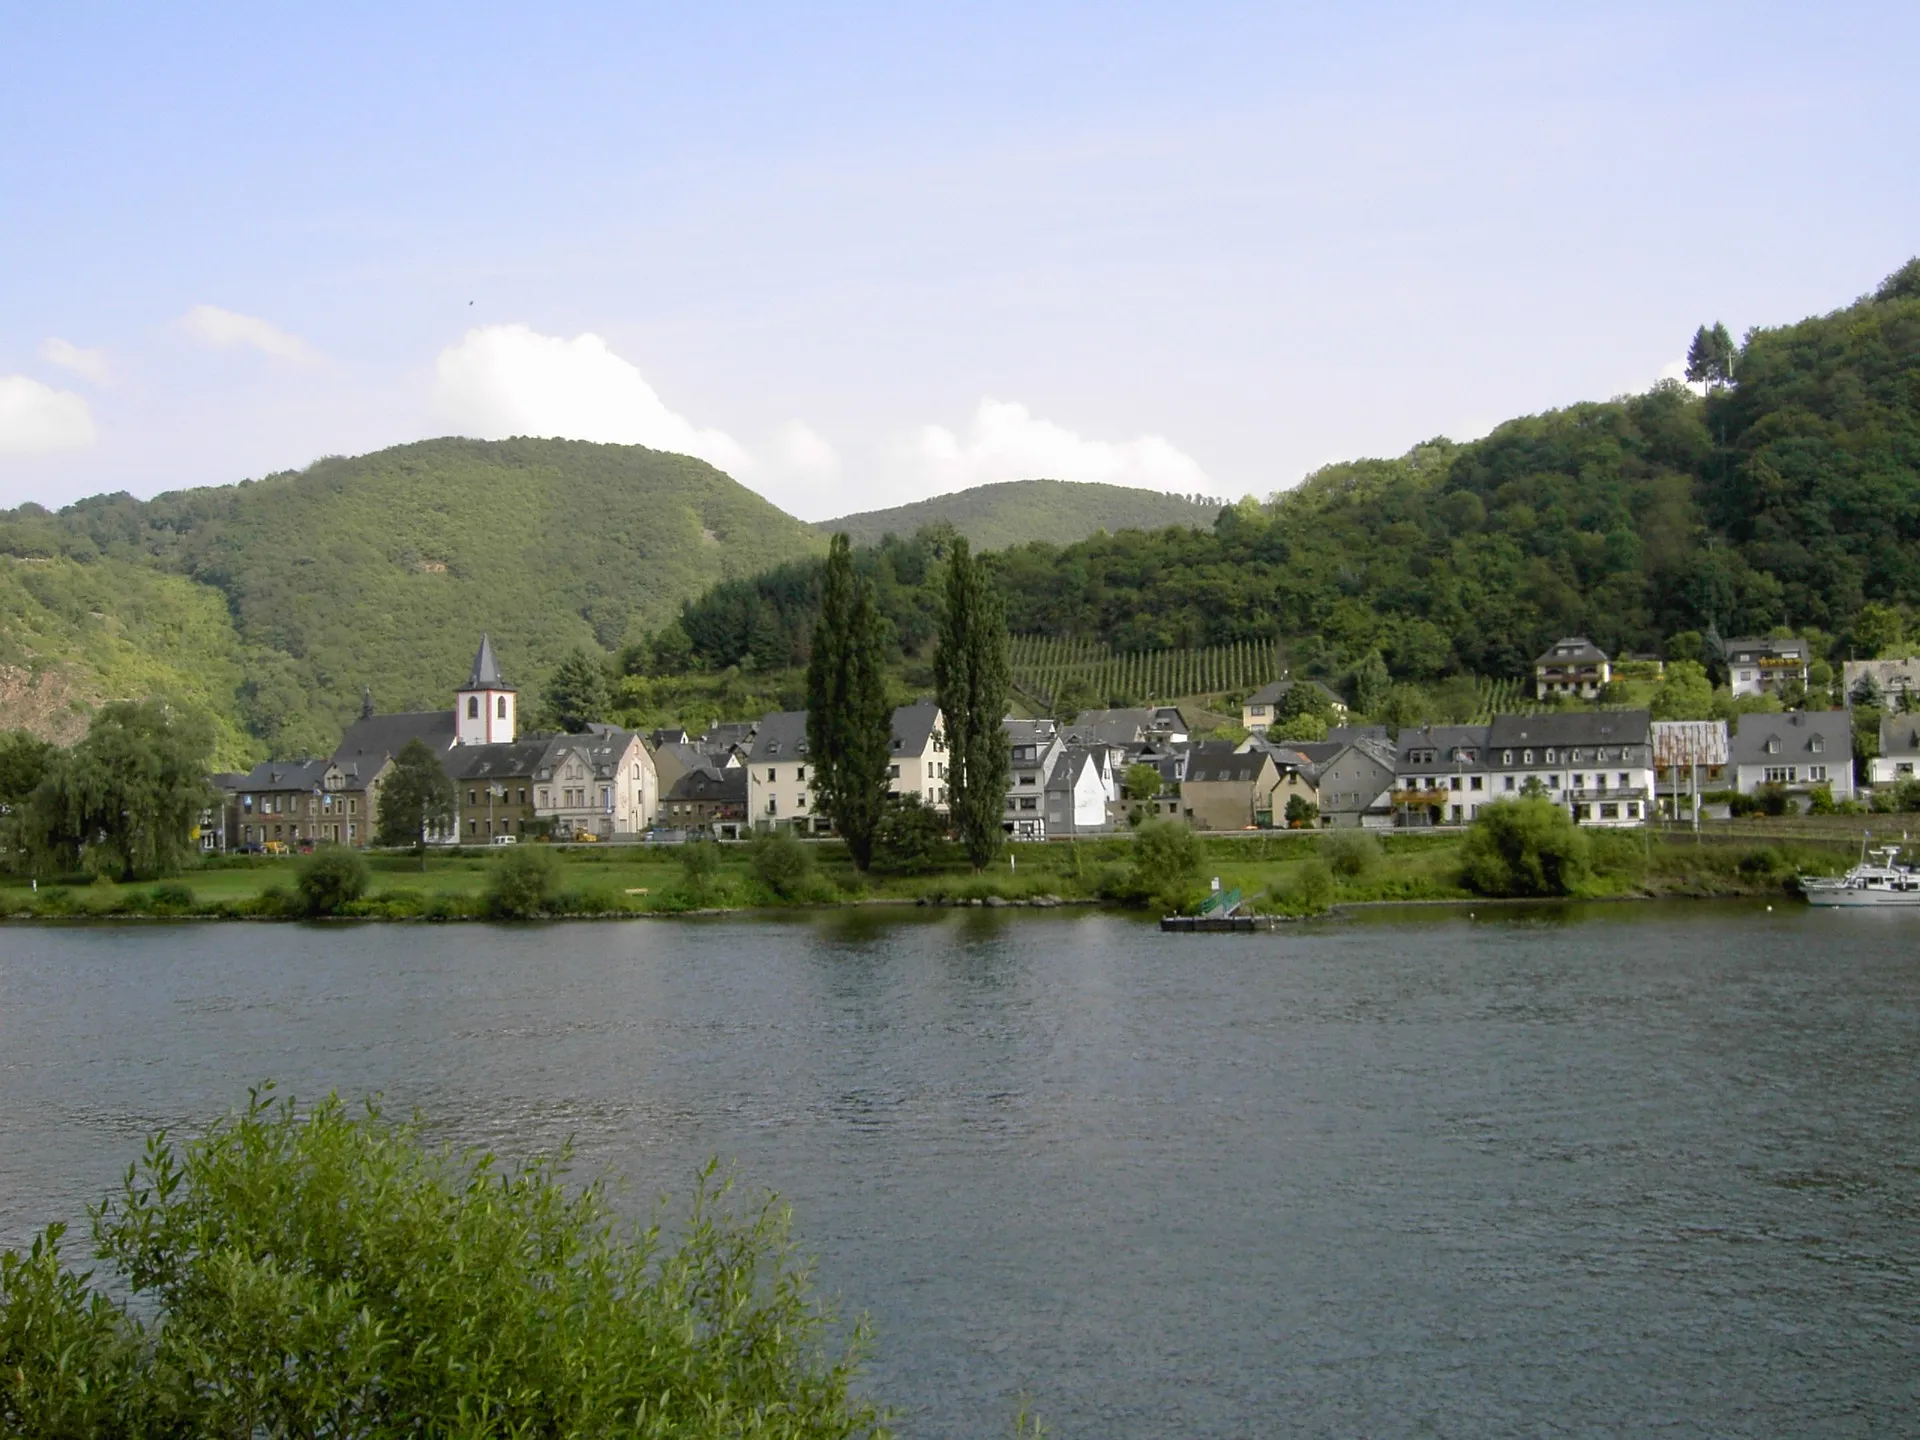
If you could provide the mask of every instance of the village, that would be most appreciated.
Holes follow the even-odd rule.
[[[1869,775],[1856,778],[1849,710],[1756,710],[1728,720],[1654,720],[1647,709],[1566,707],[1598,704],[1612,677],[1612,660],[1583,636],[1558,641],[1534,663],[1533,691],[1542,708],[1476,723],[1389,728],[1351,722],[1346,701],[1313,680],[1277,679],[1244,699],[1238,739],[1198,736],[1175,704],[1084,710],[1070,721],[1009,716],[1003,721],[1012,766],[1002,829],[1015,842],[1122,833],[1146,814],[1177,819],[1203,834],[1306,828],[1379,830],[1465,826],[1490,802],[1531,794],[1552,800],[1582,826],[1618,828],[1725,813],[1742,797],[1796,810],[1857,803],[1869,787],[1912,781],[1920,764],[1920,660],[1847,662],[1845,693],[1868,683],[1889,702]],[[403,748],[417,739],[438,758],[456,792],[452,819],[422,837],[428,845],[510,845],[533,840],[593,844],[741,838],[754,829],[784,828],[814,838],[832,833],[810,791],[806,711],[772,712],[755,721],[637,732],[594,723],[580,733],[519,737],[517,695],[485,635],[450,710],[376,714],[371,697],[327,758],[265,761],[247,772],[211,776],[223,802],[202,824],[202,849],[275,853],[330,843],[362,848],[372,843],[380,792]],[[947,805],[945,724],[933,701],[899,706],[891,719],[891,791],[941,813]],[[1806,694],[1809,648],[1794,639],[1727,641],[1728,680],[1735,697]],[[1297,684],[1333,722],[1318,740],[1272,739]]]

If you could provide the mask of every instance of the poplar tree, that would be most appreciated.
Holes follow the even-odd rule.
[[[1003,838],[1002,822],[1010,775],[1010,753],[1002,724],[1010,681],[1009,641],[1002,600],[983,570],[975,563],[965,538],[956,538],[949,556],[944,607],[934,665],[937,700],[945,722],[948,757],[947,796],[951,822],[977,872],[995,857]]]
[[[821,612],[814,631],[807,677],[809,762],[817,811],[826,815],[845,842],[857,868],[864,871],[872,859],[875,833],[885,812],[889,786],[891,711],[887,698],[885,663],[885,628],[871,586],[854,573],[847,536],[834,535],[822,579]]]

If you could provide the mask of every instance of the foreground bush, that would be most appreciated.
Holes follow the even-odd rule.
[[[848,1395],[855,1355],[828,1351],[830,1323],[793,1259],[783,1216],[770,1205],[735,1215],[707,1174],[678,1241],[618,1224],[597,1187],[569,1194],[555,1161],[503,1168],[490,1157],[427,1148],[415,1128],[329,1100],[304,1113],[257,1093],[248,1109],[183,1150],[156,1135],[117,1198],[94,1212],[94,1252],[114,1276],[104,1286],[62,1264],[57,1225],[25,1252],[0,1254],[0,1436],[503,1436],[847,1437],[883,1435],[874,1410]]]
[[[338,914],[365,894],[369,880],[369,869],[366,859],[356,850],[343,845],[322,845],[300,861],[295,878],[304,912],[312,917]]]
[[[811,888],[814,874],[813,852],[787,828],[771,828],[755,832],[747,848],[749,865],[756,878],[776,899],[791,900],[802,898]]]
[[[553,911],[563,884],[561,861],[548,848],[540,846],[516,846],[509,849],[492,867],[486,884],[485,901],[487,912],[496,918],[523,919]]]
[[[1565,809],[1545,799],[1529,798],[1483,805],[1469,830],[1462,850],[1462,876],[1467,887],[1483,895],[1527,897],[1568,895],[1587,872],[1589,848],[1587,838],[1575,825]]]

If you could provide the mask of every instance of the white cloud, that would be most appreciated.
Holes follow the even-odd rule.
[[[1035,417],[1024,404],[982,399],[965,438],[940,425],[924,426],[902,460],[917,473],[928,493],[939,493],[993,482],[1033,478],[1102,482],[1183,493],[1206,492],[1211,484],[1198,462],[1158,435],[1145,435],[1121,442],[1090,440],[1064,427]]]
[[[60,337],[50,337],[42,343],[39,351],[41,358],[52,364],[75,372],[97,385],[107,385],[110,381],[110,368],[104,351],[97,349],[84,349]]]
[[[634,365],[617,355],[600,336],[588,333],[569,339],[539,334],[523,324],[474,328],[438,356],[435,402],[442,419],[478,439],[524,435],[631,444],[697,456],[735,475],[753,469],[750,455],[723,431],[701,429],[668,408]]]
[[[39,454],[88,448],[94,444],[97,434],[86,399],[70,391],[59,391],[25,375],[0,376],[0,454]]]
[[[181,323],[188,333],[203,344],[216,349],[251,348],[271,358],[295,364],[308,364],[318,360],[318,355],[306,341],[279,328],[263,319],[234,312],[215,306],[202,304],[195,306],[182,317]]]

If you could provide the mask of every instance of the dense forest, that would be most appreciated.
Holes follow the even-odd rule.
[[[1811,634],[1833,659],[1886,647],[1887,614],[1920,604],[1920,261],[1913,261],[1852,307],[1793,325],[1752,331],[1704,398],[1675,381],[1645,393],[1514,420],[1469,445],[1434,439],[1399,458],[1334,464],[1265,502],[1228,507],[1211,526],[1100,534],[1067,546],[1027,543],[991,557],[1014,633],[1101,640],[1125,652],[1281,640],[1303,672],[1339,678],[1376,650],[1396,679],[1421,682],[1448,675],[1519,676],[1555,637],[1583,631],[1614,654],[1693,647],[1699,634],[1761,634],[1783,626]],[[686,605],[658,658],[710,667],[777,668],[803,660],[817,566],[804,562],[719,586]],[[927,596],[946,532],[939,526],[863,550],[860,565],[877,581],[904,656],[919,654],[931,632]]]

